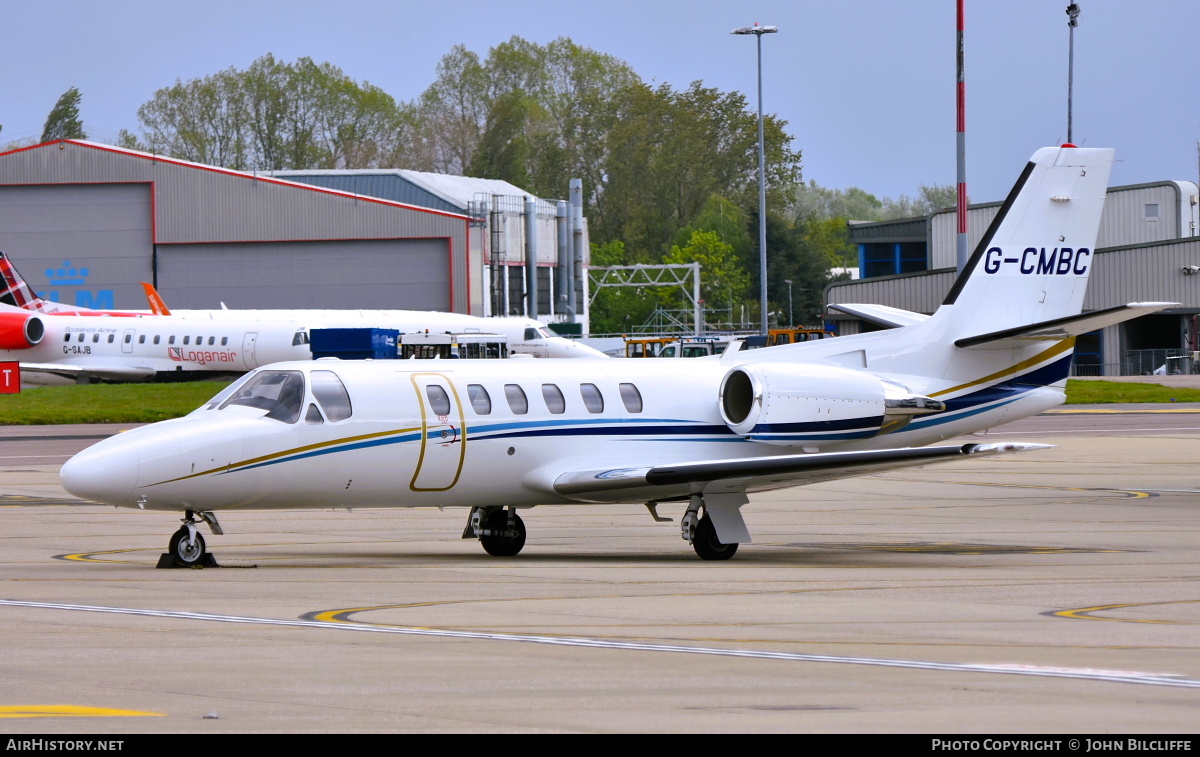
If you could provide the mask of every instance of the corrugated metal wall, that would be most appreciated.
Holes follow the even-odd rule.
[[[1188,233],[1187,220],[1180,217],[1180,205],[1189,199],[1182,197],[1178,183],[1172,182],[1156,183],[1113,187],[1109,189],[1098,235],[1097,248],[1102,248],[1162,241],[1178,238]],[[956,263],[957,212],[952,209],[931,214],[929,223],[930,235],[930,268],[953,267]],[[968,210],[969,249],[973,251],[1000,209],[1001,203],[973,206]],[[1156,206],[1158,215],[1147,217],[1147,205]]]
[[[153,244],[151,184],[145,183],[105,185],[0,186],[0,249],[7,253],[34,290],[46,298],[71,305],[95,308],[146,308],[145,296],[138,282],[153,280],[152,260]]]
[[[932,313],[941,304],[954,281],[956,271],[952,268],[907,275],[885,276],[830,284],[826,289],[826,300],[828,304],[849,303],[881,304],[921,313]]]
[[[280,243],[252,243],[209,245],[162,245],[158,251],[160,292],[170,307],[205,309],[219,308],[223,302],[230,308],[358,309],[367,308],[449,311],[448,247],[443,239]]]
[[[0,182],[13,189],[18,185],[116,185],[133,183],[151,186],[154,243],[165,245],[196,245],[206,243],[237,243],[433,239],[450,255],[443,255],[443,277],[453,290],[446,297],[446,309],[467,311],[467,220],[465,216],[398,206],[391,203],[315,189],[305,185],[160,158],[101,145],[66,141],[0,155]],[[302,287],[320,283],[306,279],[303,270],[278,270],[279,287]],[[391,296],[385,302],[367,298],[357,303],[360,307],[396,307]],[[352,266],[348,269],[362,272],[356,288],[374,282],[369,270]],[[45,238],[53,245],[56,232],[48,229]],[[141,303],[119,302],[118,307],[145,306]],[[20,251],[11,251],[20,263]],[[328,263],[336,268],[336,258]]]

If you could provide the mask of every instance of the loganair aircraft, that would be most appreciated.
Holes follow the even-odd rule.
[[[900,326],[884,331],[679,361],[307,361],[266,366],[244,377],[188,416],[135,429],[100,442],[69,460],[60,471],[64,488],[78,497],[125,507],[183,512],[183,525],[169,540],[170,559],[188,566],[206,557],[199,521],[219,535],[218,512],[256,509],[458,506],[470,509],[462,538],[477,538],[490,555],[515,556],[527,541],[520,509],[559,504],[645,503],[656,522],[663,504],[682,507],[681,533],[702,559],[725,560],[751,539],[740,512],[748,494],[890,469],[1039,448],[1045,445],[1010,443],[929,445],[1041,412],[1062,402],[1076,335],[1167,307],[1171,303],[1142,303],[1081,315],[1113,152],[1067,145],[1037,151],[939,310],[928,318],[889,314]]]
[[[538,357],[569,357],[608,358],[604,353],[575,341],[557,335],[544,324],[534,319],[521,317],[482,318],[463,314],[405,310],[243,310],[170,310],[151,283],[142,282],[151,311],[102,311],[68,306],[38,297],[5,254],[0,251],[0,304],[49,315],[110,316],[167,315],[182,319],[220,322],[205,327],[209,330],[228,327],[254,329],[251,324],[268,323],[267,330],[288,329],[304,332],[303,343],[308,344],[307,331],[312,328],[390,328],[406,333],[420,331],[464,333],[468,332],[497,333],[506,335],[510,352]]]
[[[42,314],[0,303],[0,361],[14,361],[20,364],[23,383],[34,385],[100,381],[125,382],[233,378],[262,365],[285,360],[311,359],[306,331],[284,322],[195,321],[168,316],[124,314],[128,317],[78,312]]]

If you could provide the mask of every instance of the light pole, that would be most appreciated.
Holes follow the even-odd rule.
[[[757,39],[758,99],[758,141],[759,163],[759,244],[760,270],[761,330],[764,337],[768,332],[767,272],[766,251],[765,188],[765,167],[764,134],[762,100],[762,76],[761,39],[763,34],[775,33],[779,30],[774,26],[761,26],[757,23],[751,27],[744,27],[733,30],[732,34],[742,35],[753,34]]]
[[[792,287],[793,281],[789,279],[784,280],[788,287],[789,317],[789,328],[794,327],[795,325],[792,306]]]
[[[1072,143],[1072,101],[1073,79],[1073,46],[1074,30],[1078,24],[1078,17],[1080,13],[1080,7],[1078,3],[1071,2],[1066,9],[1066,12],[1069,17],[1069,63],[1068,86],[1068,122],[1067,143]]]

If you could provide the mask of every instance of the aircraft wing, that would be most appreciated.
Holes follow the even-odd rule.
[[[1049,448],[1054,445],[1023,443],[971,443],[961,445],[792,455],[692,462],[645,467],[634,467],[572,472],[560,475],[553,482],[554,492],[583,502],[604,503],[659,501],[688,498],[692,493],[712,493],[765,491],[975,456],[984,456]]]
[[[144,381],[153,378],[156,372],[153,368],[141,366],[89,365],[49,363],[30,363],[20,362],[20,369],[23,375],[32,374],[43,374],[56,376],[71,380],[82,378],[93,378],[101,380],[122,381]]]
[[[1179,307],[1181,303],[1157,302],[1146,302],[1121,305],[1090,312],[961,339],[955,341],[955,346],[962,348],[987,349],[1009,349],[1027,345],[1030,341],[1047,340],[1060,340],[1079,335],[1172,307]]]
[[[828,305],[829,309],[851,315],[868,322],[887,328],[894,328],[917,324],[929,318],[930,316],[893,307],[874,304],[852,304],[841,303]]]

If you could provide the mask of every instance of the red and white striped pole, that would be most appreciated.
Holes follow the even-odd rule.
[[[966,168],[965,151],[965,94],[964,51],[964,0],[957,0],[957,207],[957,244],[956,267],[959,272],[963,271],[967,263],[968,257]]]

